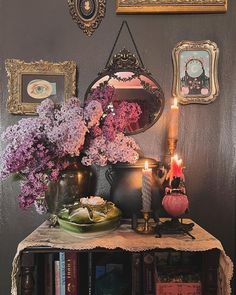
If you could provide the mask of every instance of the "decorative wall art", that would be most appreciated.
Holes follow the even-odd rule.
[[[87,36],[91,36],[95,30],[96,29],[97,29],[101,22],[103,17],[105,16],[106,6],[106,0],[68,0],[69,9],[73,19]]]
[[[43,60],[28,63],[24,61],[16,59],[7,59],[5,63],[8,79],[8,92],[7,109],[9,113],[30,115],[36,113],[36,108],[44,99],[49,98],[53,99],[55,103],[60,103],[75,95],[76,81],[76,63],[72,61],[67,61],[60,63],[53,63],[46,61],[41,61]]]
[[[197,103],[206,104],[214,101],[219,93],[218,77],[217,73],[219,50],[216,43],[206,40],[204,41],[183,41],[177,44],[172,53],[174,68],[173,96],[178,98],[178,101],[183,104]]]
[[[136,14],[145,13],[201,13],[205,13],[207,12],[212,13],[227,12],[227,0],[117,0],[117,8],[116,12],[122,14],[127,14],[138,13]]]

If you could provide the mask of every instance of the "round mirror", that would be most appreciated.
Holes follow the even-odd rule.
[[[115,99],[117,103],[124,101],[137,103],[140,107],[142,112],[138,121],[138,122],[130,124],[125,133],[128,134],[136,134],[144,131],[151,127],[159,118],[161,116],[164,106],[164,95],[160,86],[151,76],[151,74],[141,67],[139,66],[137,58],[134,63],[135,56],[126,50],[124,48],[119,54],[120,56],[120,60],[118,55],[115,55],[109,65],[89,86],[85,96],[85,100],[89,97],[90,93],[101,84],[106,83],[109,85],[114,87],[115,91]],[[129,56],[132,57],[132,64],[129,63]],[[126,58],[124,63],[124,50]]]

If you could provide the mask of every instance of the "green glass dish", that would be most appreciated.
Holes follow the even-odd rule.
[[[76,202],[70,205],[66,205],[58,214],[58,222],[61,227],[65,230],[72,233],[78,234],[82,237],[92,237],[102,235],[114,230],[120,225],[121,212],[112,202],[106,201],[101,205],[85,205],[80,202]]]
[[[118,228],[120,224],[120,217],[96,223],[94,223],[80,224],[58,218],[58,221],[61,227],[62,228],[70,233],[75,234],[80,237],[84,238],[100,236],[112,231]]]

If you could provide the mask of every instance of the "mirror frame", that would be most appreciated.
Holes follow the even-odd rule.
[[[146,69],[136,56],[127,49],[123,48],[123,49],[112,57],[105,67],[104,70],[98,73],[98,77],[90,83],[85,94],[85,101],[86,101],[92,88],[92,86],[105,76],[108,76],[108,83],[109,85],[109,80],[113,78],[119,81],[129,81],[135,78],[139,79],[143,89],[150,93],[151,95],[155,95],[158,102],[160,102],[160,107],[159,111],[155,115],[155,119],[151,123],[146,125],[146,126],[135,131],[129,132],[125,132],[126,135],[133,135],[141,133],[152,127],[158,120],[162,114],[164,107],[165,101],[164,94],[161,87],[158,83],[152,76],[150,72]],[[129,72],[133,73],[132,77],[128,78],[118,78],[115,74],[119,72]],[[158,87],[154,90],[152,90],[152,86],[146,83],[139,78],[140,76],[144,76],[148,78]]]

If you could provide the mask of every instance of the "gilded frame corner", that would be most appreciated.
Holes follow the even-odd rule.
[[[173,50],[172,55],[174,70],[174,75],[172,91],[172,95],[178,98],[178,101],[182,104],[192,104],[190,103],[207,104],[213,102],[219,94],[218,71],[218,67],[219,49],[216,43],[209,40],[205,40],[201,41],[183,41],[179,42]],[[188,52],[192,54],[197,54],[197,52],[204,52],[209,56],[208,67],[209,77],[205,75],[205,69],[204,74],[207,79],[208,93],[204,93],[204,92],[196,94],[189,94],[183,93],[183,88],[182,82],[187,80],[185,78],[181,78],[180,69],[181,65],[180,56],[184,52]],[[194,58],[189,57],[188,60],[186,58],[186,68],[187,64],[190,60],[198,60],[194,55]],[[200,76],[195,78],[195,84],[200,82]],[[202,66],[203,68],[203,61],[200,60]],[[185,67],[185,75],[187,75],[186,71]]]
[[[38,61],[30,62],[26,62],[22,60],[16,59],[7,59],[5,62],[5,66],[8,78],[8,90],[7,109],[9,113],[16,114],[32,115],[36,114],[36,110],[39,103],[27,103],[23,101],[22,86],[22,77],[24,74],[37,75],[47,75],[64,76],[64,97],[61,99],[65,101],[75,95],[76,89],[76,63],[73,61],[66,61],[58,63],[54,63],[42,60]]]
[[[93,1],[94,7],[90,12],[88,8],[89,12],[87,16],[85,10],[84,12],[78,3],[78,0],[67,0],[69,6],[69,10],[73,20],[86,35],[90,37],[98,27],[100,24],[105,15],[106,9],[106,0],[91,0],[89,1]]]
[[[196,0],[192,0],[191,3],[187,0],[145,0],[116,0],[116,14],[132,14],[165,13],[222,13],[227,12],[228,0],[201,0],[203,1]]]

